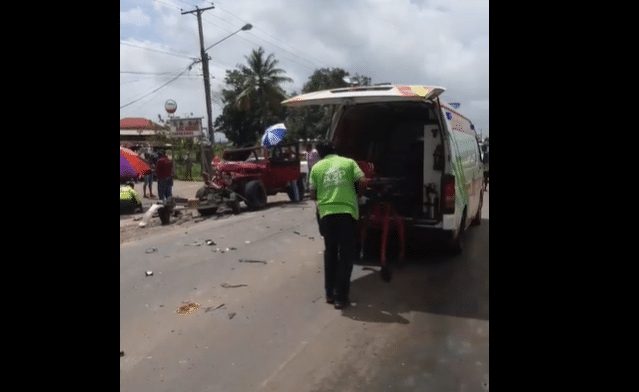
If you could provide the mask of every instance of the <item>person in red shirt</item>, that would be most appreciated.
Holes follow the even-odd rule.
[[[172,196],[173,176],[173,165],[172,161],[168,158],[164,152],[162,152],[158,155],[160,156],[156,164],[156,171],[158,182],[158,198],[163,201],[165,201]]]

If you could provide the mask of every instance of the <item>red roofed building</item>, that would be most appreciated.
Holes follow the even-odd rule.
[[[154,146],[159,143],[151,139],[158,134],[159,131],[168,131],[168,128],[162,125],[156,123],[148,119],[144,118],[129,117],[120,119],[120,144],[125,146],[148,145]]]

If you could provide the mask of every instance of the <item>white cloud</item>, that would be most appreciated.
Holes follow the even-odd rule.
[[[352,0],[347,2],[336,0],[315,1],[311,0],[220,0],[215,2],[215,9],[203,12],[205,44],[210,45],[249,22],[255,27],[250,31],[243,31],[219,44],[210,50],[213,93],[220,90],[225,70],[245,61],[244,56],[261,44],[267,53],[273,53],[294,82],[284,85],[287,91],[299,91],[314,69],[322,67],[341,67],[352,73],[359,73],[372,77],[374,83],[385,82],[441,85],[447,88],[443,100],[462,103],[460,110],[485,131],[489,128],[488,0]],[[199,49],[197,21],[193,15],[181,15],[179,8],[190,9],[184,2],[177,0],[162,0],[147,9],[155,22],[146,28],[145,43],[164,50],[184,52],[197,56]],[[153,118],[163,111],[163,101],[170,97],[178,101],[178,112],[205,114],[203,81],[194,76],[176,81],[149,98],[122,110],[121,115],[138,115]],[[190,60],[121,46],[121,54],[128,56],[120,68],[166,71],[187,66]],[[121,78],[122,88],[127,88],[126,95],[121,91],[121,105],[127,102],[127,98],[140,96],[168,79],[146,77],[135,83],[132,75]],[[214,117],[220,112],[219,103],[214,103]],[[194,68],[191,74],[201,74],[200,68]],[[201,1],[200,6],[210,5]]]
[[[149,25],[151,20],[149,16],[145,14],[143,10],[139,6],[124,12],[120,12],[120,23],[124,25],[132,25],[141,27]]]

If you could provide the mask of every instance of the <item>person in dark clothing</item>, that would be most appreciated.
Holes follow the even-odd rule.
[[[156,166],[156,170],[158,182],[158,196],[160,200],[165,201],[171,197],[172,197],[173,175],[173,162],[168,158],[164,152],[159,153],[160,157],[157,162]]]

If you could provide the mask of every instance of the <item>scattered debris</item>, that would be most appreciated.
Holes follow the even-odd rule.
[[[225,252],[229,252],[230,250],[231,249],[227,247],[225,250]]]
[[[149,276],[153,276],[153,271],[149,270],[146,271],[146,276],[149,277]]]
[[[252,242],[248,240],[247,241],[246,239],[245,244],[249,244]]]
[[[198,241],[194,241],[191,243],[184,244],[184,246],[202,246],[202,242]]]
[[[238,284],[232,285],[225,282],[220,285],[220,286],[224,288],[233,288],[244,287],[248,287],[248,285],[246,284]]]
[[[232,313],[228,313],[228,318],[231,319],[237,314],[234,312],[230,312]]]
[[[220,252],[220,248],[216,248],[212,251],[215,252]]]
[[[140,221],[142,218],[142,216],[137,216],[133,218],[133,221]]]
[[[211,246],[215,245],[217,244],[213,241],[209,239],[206,240],[206,245]]]
[[[192,302],[187,302],[186,304],[182,305],[178,308],[176,312],[179,314],[190,314],[196,311],[200,306],[199,304]]]
[[[223,303],[214,308],[211,306],[210,306],[205,309],[205,313],[216,310],[225,306],[225,304]]]
[[[156,248],[147,248],[145,251],[146,254],[154,253],[157,252],[158,249]]]
[[[261,260],[242,259],[239,259],[239,262],[246,263],[258,263],[267,264],[267,261]]]
[[[120,353],[120,357],[124,357],[125,356],[125,352],[121,350]]]
[[[233,247],[231,247],[226,249],[230,250],[237,250],[237,248]]]
[[[307,237],[311,240],[314,240],[314,237],[311,236]]]
[[[297,231],[293,231],[294,234],[301,235],[301,233]]]

